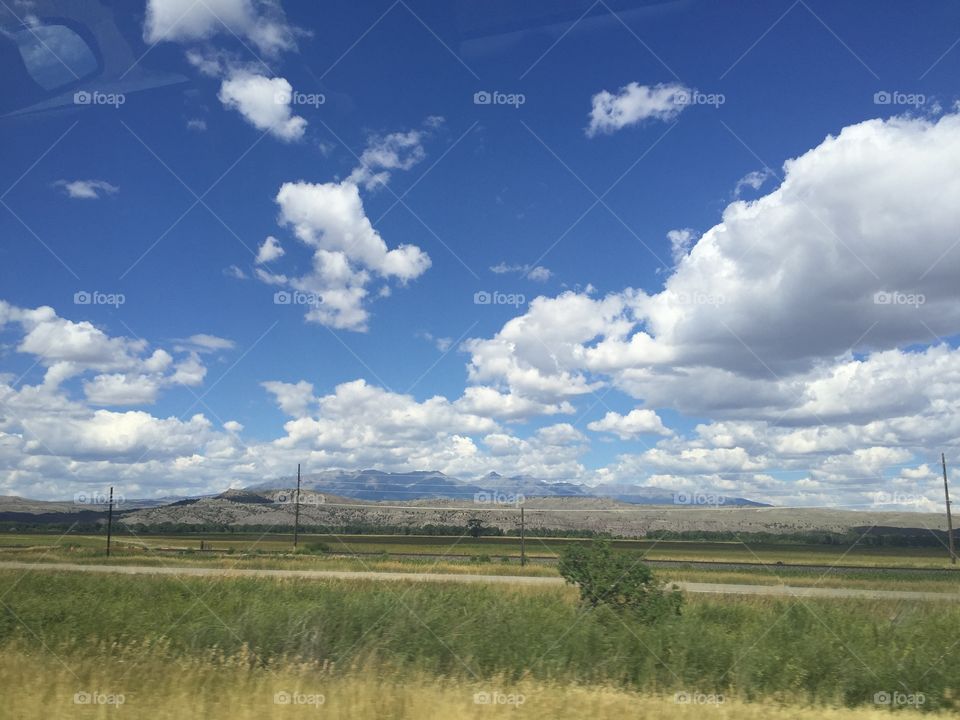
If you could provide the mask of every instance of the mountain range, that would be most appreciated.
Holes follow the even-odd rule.
[[[767,504],[740,497],[681,492],[657,487],[622,484],[609,484],[592,487],[564,481],[551,482],[527,475],[503,476],[493,471],[470,483],[435,470],[396,473],[368,469],[359,471],[333,470],[301,475],[302,490],[372,501],[403,501],[436,498],[458,499],[494,503],[514,503],[524,498],[541,497],[603,497],[635,504],[654,505],[712,505],[761,507]],[[296,476],[264,481],[248,487],[252,491],[293,489],[296,485]]]

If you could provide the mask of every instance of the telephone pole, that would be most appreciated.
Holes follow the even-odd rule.
[[[521,566],[525,566],[526,562],[525,551],[525,521],[524,508],[521,504]]]
[[[111,551],[112,523],[113,497],[113,488],[111,485],[109,494],[108,511],[108,521],[107,538],[106,553],[107,557],[110,557]]]
[[[956,564],[957,560],[955,552],[950,499],[949,495],[948,480],[945,458],[945,454],[941,453],[943,473],[945,497],[948,533],[949,551],[952,564]]]
[[[296,551],[298,544],[299,523],[300,501],[301,475],[300,468],[300,464],[298,464],[297,477],[297,486],[295,498],[295,517],[294,540],[294,548]]]

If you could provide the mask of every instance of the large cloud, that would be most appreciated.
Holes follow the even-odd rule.
[[[598,480],[618,479],[699,482],[715,488],[736,487],[781,500],[836,501],[837,497],[865,502],[871,489],[885,482],[916,483],[900,470],[934,458],[960,429],[954,419],[960,411],[960,352],[939,339],[960,333],[960,207],[952,200],[960,190],[960,117],[950,114],[939,119],[897,118],[857,123],[785,165],[782,185],[757,201],[730,203],[720,222],[693,244],[675,242],[677,266],[657,294],[629,288],[599,297],[591,290],[538,298],[492,337],[467,340],[469,378],[475,383],[499,386],[546,404],[615,387],[652,408],[670,408],[694,416],[716,418],[708,437],[670,438],[644,454],[626,456],[596,474]],[[626,419],[612,412],[589,426],[630,436]],[[831,498],[829,487],[842,487],[840,495]]]
[[[284,225],[291,225],[297,237],[305,243],[313,247],[341,254],[384,277],[408,281],[421,275],[430,265],[429,257],[415,246],[405,244],[390,250],[366,216],[357,186],[351,182],[314,184],[305,182],[283,183],[276,198],[280,211],[280,222]]]
[[[291,226],[297,238],[313,250],[313,270],[308,274],[293,278],[258,270],[258,276],[264,281],[282,285],[286,284],[317,299],[308,308],[307,319],[331,327],[362,331],[366,329],[369,314],[364,305],[368,293],[367,286],[376,277],[405,283],[423,274],[431,265],[430,257],[417,246],[406,244],[390,249],[366,216],[357,185],[349,181],[321,183],[300,182],[284,183],[276,198],[280,211],[280,224]]]
[[[936,122],[919,119],[872,120],[848,128],[787,165],[782,186],[754,202],[735,201],[726,208],[721,223],[708,230],[680,261],[659,294],[629,289],[599,299],[583,292],[533,300],[526,314],[507,323],[493,339],[469,341],[471,377],[515,385],[524,382],[565,395],[586,390],[590,373],[603,373],[624,383],[642,386],[690,372],[707,372],[715,382],[723,371],[737,378],[789,379],[853,351],[892,349],[960,332],[960,209],[953,199],[960,190],[960,116],[948,115]]]
[[[960,189],[960,116],[948,115],[936,122],[918,119],[874,120],[851,126],[800,157],[787,162],[782,186],[755,202],[734,202],[724,211],[723,222],[708,230],[680,263],[660,294],[638,296],[633,311],[672,363],[709,365],[752,374],[786,373],[809,368],[819,360],[860,348],[887,349],[960,331],[960,286],[955,282],[960,266],[960,206],[953,201]]]
[[[294,235],[312,251],[312,270],[304,275],[292,276],[258,267],[255,271],[257,278],[266,283],[291,288],[297,292],[290,297],[305,300],[307,320],[334,328],[365,332],[369,316],[367,306],[370,295],[369,285],[379,279],[384,281],[377,292],[379,297],[390,296],[390,280],[403,285],[423,274],[431,265],[430,256],[416,245],[406,243],[390,249],[366,215],[360,189],[373,190],[386,186],[394,171],[410,169],[426,156],[422,141],[444,121],[441,117],[429,116],[420,129],[371,136],[355,168],[345,180],[316,183],[303,180],[283,183],[276,197],[280,225],[292,228]],[[279,259],[285,252],[276,238],[268,237],[259,250],[257,261],[260,265]]]
[[[187,349],[178,362],[166,349],[158,348],[151,351],[145,340],[111,336],[87,321],[76,322],[58,316],[52,307],[44,306],[34,309],[22,309],[0,300],[0,330],[6,322],[19,322],[23,335],[17,347],[19,352],[35,356],[37,364],[47,369],[43,384],[52,389],[74,376],[96,373],[92,378],[84,381],[83,388],[90,402],[100,405],[131,405],[153,403],[161,388],[176,385],[196,386],[205,378],[206,370],[196,351]]]

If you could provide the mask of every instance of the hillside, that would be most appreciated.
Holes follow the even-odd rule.
[[[626,537],[640,537],[658,531],[757,532],[782,534],[815,531],[842,533],[875,525],[883,528],[945,529],[945,520],[939,515],[902,512],[862,512],[841,510],[756,507],[641,506],[605,498],[583,497],[533,497],[524,502],[527,531],[550,530],[603,532]],[[400,504],[395,502],[369,502],[337,496],[315,494],[311,491],[303,494],[300,510],[301,526],[336,529],[351,525],[380,525],[416,529],[431,525],[465,527],[470,518],[480,518],[487,525],[511,534],[519,528],[519,506],[509,505],[471,504],[463,500],[441,499],[423,499]],[[231,491],[220,496],[125,513],[122,519],[124,523],[151,525],[166,523],[209,525],[290,527],[294,521],[293,492],[288,489],[279,491]]]

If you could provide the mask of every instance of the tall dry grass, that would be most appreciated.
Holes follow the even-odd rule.
[[[144,646],[93,645],[53,656],[39,647],[16,644],[5,647],[0,657],[0,686],[3,696],[0,717],[34,720],[81,718],[148,718],[156,720],[198,718],[209,720],[317,719],[332,720],[434,720],[503,718],[541,720],[558,718],[700,720],[870,720],[948,717],[905,710],[892,716],[886,707],[843,709],[770,702],[747,703],[731,698],[696,698],[697,687],[688,689],[689,696],[704,703],[678,702],[673,695],[638,694],[607,686],[552,682],[494,676],[486,680],[458,679],[370,667],[362,672],[344,674],[324,663],[282,662],[269,669],[261,667],[244,650],[228,656],[214,652],[190,657],[175,654],[161,642]]]

